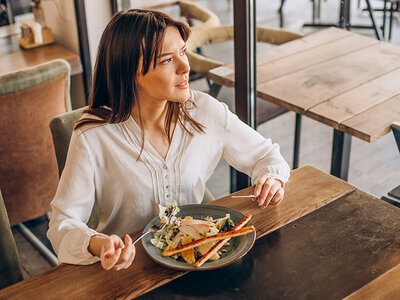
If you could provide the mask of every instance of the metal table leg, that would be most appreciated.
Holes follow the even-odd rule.
[[[395,139],[397,146],[400,152],[400,122],[394,122],[392,125],[392,129],[393,135]]]
[[[294,146],[293,161],[293,169],[297,169],[298,168],[299,160],[300,139],[302,117],[300,114],[296,113],[295,130]]]
[[[280,28],[284,27],[283,26],[283,7],[285,3],[286,0],[281,0],[281,3],[279,8],[278,11],[279,16],[280,20]]]
[[[350,10],[350,6],[351,0],[340,0],[339,20],[337,24],[319,23],[306,23],[302,26],[323,27],[328,27],[335,26],[349,30],[352,28],[367,29],[374,29],[377,40],[381,40],[382,38],[375,21],[372,8],[369,0],[366,0],[367,5],[370,16],[373,25],[350,25],[350,17],[351,13]]]
[[[371,20],[373,25],[372,26],[375,32],[375,34],[378,40],[382,40],[382,38],[377,27],[373,13],[373,10],[369,0],[366,0],[367,6],[370,16]],[[383,4],[386,5],[386,3]]]
[[[350,30],[350,0],[341,0],[340,3],[339,23],[338,27],[348,29],[346,30]]]
[[[351,135],[341,132],[335,129],[334,131],[332,151],[331,168],[331,174],[342,179],[347,181],[348,177],[349,163],[350,159],[351,141]]]

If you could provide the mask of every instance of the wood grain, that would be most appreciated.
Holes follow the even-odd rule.
[[[294,40],[289,42],[273,48],[264,53],[260,53],[257,57],[257,65],[263,65],[270,62],[274,61],[278,59],[284,58],[311,50],[317,47],[330,44],[331,42],[335,42],[350,36],[353,34],[348,31],[339,29],[335,27],[331,27],[323,31],[321,31],[311,34],[300,39]]]
[[[103,271],[99,263],[87,266],[80,266],[63,264],[0,291],[0,298],[12,299],[31,298],[61,298],[66,295],[71,298],[108,298],[112,299],[123,298],[133,298],[158,287],[185,274],[185,272],[166,268],[152,261],[145,252],[141,244],[136,245],[136,257],[133,265],[126,270],[118,271]],[[228,196],[212,202],[212,204],[221,205],[239,210],[245,214],[249,213],[253,215],[252,221],[257,231],[257,238],[283,226],[288,223],[317,209],[338,198],[355,190],[354,186],[310,166],[306,166],[291,172],[291,178],[287,184],[285,200],[277,207],[270,206],[262,210],[252,200],[233,199]],[[254,187],[250,187],[235,194],[247,194],[252,193]]]
[[[262,70],[265,68],[261,66],[286,57],[290,57],[292,55],[302,53],[308,50],[351,36],[351,32],[332,27],[322,32],[318,32],[297,40],[292,41],[271,49],[265,52],[257,54],[256,63],[257,61],[257,75],[260,71],[258,77],[262,77]],[[207,76],[207,77],[218,84],[228,87],[234,87],[235,74],[234,71],[234,64],[228,64],[223,67],[232,71],[228,72],[221,76],[217,75],[212,69]],[[259,82],[265,81],[263,80]]]
[[[291,172],[291,177],[286,185],[285,198],[283,202],[278,206],[270,206],[265,210],[260,209],[256,202],[235,198],[231,198],[230,196],[224,197],[214,201],[212,204],[230,207],[234,208],[244,214],[252,214],[252,224],[256,227],[257,234],[257,238],[261,237],[321,207],[354,190],[355,187],[342,180],[332,180],[335,178],[327,173],[319,172],[315,173],[317,169],[311,166],[305,166],[300,169]],[[247,195],[253,193],[253,187],[247,188],[232,195]]]
[[[390,132],[392,123],[400,119],[400,94],[390,99],[343,122],[340,126],[340,130],[343,131],[368,142],[372,142],[377,140],[384,135]]]
[[[261,63],[257,61],[257,85],[301,70],[333,59],[338,58],[344,55],[361,49],[378,43],[378,41],[359,35],[350,35],[343,38],[318,45],[305,51],[299,51],[291,55],[286,56],[279,59],[271,60],[266,63]],[[270,51],[264,52],[264,56],[269,55],[274,49],[281,50],[279,46],[279,49],[275,48]]]
[[[396,104],[398,100],[392,100],[400,91],[398,80],[400,76],[400,47],[365,37],[338,28],[330,28],[271,49],[257,55],[257,96],[261,99],[271,102],[284,108],[306,116],[339,130],[348,133],[365,141],[372,142],[391,131],[387,121],[395,121],[400,119]],[[210,71],[210,78],[223,85],[234,87],[234,78],[233,65],[226,65],[221,73]],[[392,110],[386,101],[396,106]]]
[[[372,299],[376,300],[393,299],[400,299],[400,265],[396,266],[387,272],[383,274],[360,289],[354,292],[344,299],[347,300],[358,300]]]
[[[0,75],[17,71],[25,68],[30,67],[56,59],[63,59],[67,61],[71,66],[71,75],[74,75],[82,73],[82,65],[79,56],[58,44],[52,44],[32,49],[24,50],[19,48],[12,51],[12,53],[4,54],[0,62]]]
[[[386,43],[378,43],[362,49],[358,51],[350,53],[306,69],[267,82],[258,86],[258,96],[264,99],[284,107],[301,114],[315,106],[325,101],[341,94],[375,78],[383,75],[400,67],[400,48]]]
[[[340,124],[346,120],[351,118],[378,105],[399,94],[400,90],[399,77],[400,79],[400,69],[396,69],[373,80],[365,83],[338,96],[330,99],[320,104],[313,107],[308,111],[306,112],[306,116],[326,124],[334,128],[339,130]]]
[[[400,209],[357,189],[353,192],[348,194],[262,238],[257,240],[253,249],[237,266],[231,265],[229,269],[206,272],[193,272],[171,283],[145,295],[142,299],[176,299],[182,294],[188,299],[333,299],[342,299],[357,290],[371,282],[400,263],[400,235],[396,234],[400,231]]]

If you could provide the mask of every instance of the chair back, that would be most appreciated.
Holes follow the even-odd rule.
[[[185,17],[189,20],[193,20],[194,19],[203,22],[199,25],[193,26],[191,27],[192,31],[199,30],[203,30],[220,25],[220,21],[218,17],[215,13],[210,10],[195,3],[192,1],[182,0],[177,2],[180,8],[181,15]]]
[[[0,289],[4,288],[8,286],[23,280],[23,275],[19,257],[16,245],[11,229],[5,206],[3,200],[0,190],[0,251],[1,255],[0,264]]]
[[[59,173],[60,177],[65,165],[68,150],[70,141],[72,134],[74,125],[77,120],[82,116],[82,112],[89,107],[83,107],[57,116],[52,119],[49,124],[53,140],[54,149],[56,154],[57,161]]]
[[[0,76],[0,127],[2,131],[0,137],[0,187],[3,192],[4,200],[11,225],[39,217],[50,210],[50,203],[55,193],[58,182],[56,157],[53,148],[51,134],[48,127],[49,122],[54,116],[67,111],[71,108],[69,91],[70,79],[70,66],[65,60],[55,60],[50,62],[12,73]]]
[[[75,122],[82,116],[82,112],[89,107],[84,107],[65,113],[61,114],[53,118],[49,124],[51,132],[53,139],[54,149],[56,154],[59,173],[60,177],[62,173],[65,165],[70,142]],[[96,229],[98,224],[98,205],[96,200],[87,224],[91,229]]]

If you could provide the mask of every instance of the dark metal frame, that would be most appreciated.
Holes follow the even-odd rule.
[[[364,25],[350,25],[350,4],[351,0],[340,0],[340,5],[339,20],[338,24],[318,23],[306,23],[302,26],[321,27],[337,27],[344,28],[348,30],[352,28],[369,29],[374,29],[375,35],[378,40],[382,40],[381,34],[376,24],[374,15],[372,7],[369,0],[365,0],[367,5],[367,9],[369,12],[372,23],[372,26]]]
[[[12,11],[12,4],[10,0],[6,0],[7,15],[8,17],[9,24],[14,24],[15,22],[14,15]]]
[[[117,0],[110,0],[111,4],[111,5],[112,14],[116,14],[114,13],[118,12],[118,5]]]
[[[75,11],[77,23],[78,35],[79,40],[80,56],[83,68],[83,80],[86,104],[88,104],[88,97],[92,82],[92,71],[90,54],[89,49],[88,33],[87,29],[86,16],[85,6],[83,0],[74,0],[75,7]]]
[[[294,143],[293,162],[293,169],[297,169],[299,164],[300,137],[301,131],[302,115],[296,113],[295,124],[295,130]]]
[[[331,174],[342,179],[347,181],[348,177],[349,165],[350,160],[351,140],[351,135],[334,129],[333,140],[332,154],[331,165]]]
[[[255,129],[255,111],[256,89],[256,41],[255,0],[234,0],[234,41],[235,75],[235,109],[236,113],[241,120]],[[248,176],[231,168],[231,193],[249,186],[251,184]]]
[[[331,174],[342,179],[347,181],[348,177],[350,157],[351,145],[351,135],[334,129],[331,165]],[[397,146],[400,152],[400,130],[396,125],[392,125],[393,136],[394,136]]]
[[[310,24],[315,24],[315,19],[318,18],[318,19],[320,18],[321,6],[321,0],[311,0],[312,2],[312,23]],[[278,12],[280,20],[280,27],[282,28],[284,24],[283,15],[283,7],[286,1],[287,0],[281,0],[281,3],[278,9]],[[318,2],[318,3],[315,2],[319,1]]]
[[[392,126],[393,137],[394,136],[399,152],[400,150],[400,127],[399,127],[394,124]]]

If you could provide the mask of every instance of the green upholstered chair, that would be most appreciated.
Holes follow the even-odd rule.
[[[72,135],[73,129],[75,122],[82,116],[82,112],[88,107],[83,107],[54,117],[49,124],[53,140],[54,149],[56,154],[59,173],[60,177],[64,168],[67,156],[70,140]],[[98,216],[97,201],[96,201],[92,210],[92,213],[88,221],[87,225],[91,228],[96,229],[98,224]]]
[[[69,146],[70,140],[75,122],[81,117],[82,113],[87,107],[84,107],[79,109],[56,116],[50,123],[50,127],[53,138],[54,148],[56,153],[59,170],[60,177],[65,165],[68,150]],[[87,224],[89,227],[95,229],[98,224],[98,219],[97,202],[95,202],[91,215]],[[207,203],[215,199],[207,188],[203,199],[203,203]]]
[[[60,177],[65,165],[65,164],[70,141],[72,134],[74,125],[77,120],[82,116],[82,112],[89,107],[84,107],[56,116],[51,120],[49,125],[53,139],[53,143],[57,159],[59,174]]]
[[[215,199],[212,194],[206,186],[205,191],[205,192],[202,202],[202,204],[205,204],[210,202],[214,200]]]
[[[10,285],[18,282],[23,280],[23,275],[18,253],[14,238],[11,229],[7,213],[2,196],[0,190],[0,251],[1,255],[0,264],[0,289],[4,288]]]
[[[54,196],[58,183],[57,163],[53,148],[52,138],[48,125],[52,118],[71,109],[70,96],[70,65],[64,60],[59,59],[0,76],[0,126],[1,130],[0,141],[0,186],[2,190],[5,205],[11,226],[17,225],[24,234],[28,232],[22,222],[38,218],[50,211],[50,203]],[[27,233],[26,237],[47,257],[50,263],[57,264],[55,255],[48,256],[39,249],[43,249],[47,253],[51,253],[42,243],[36,244],[40,240],[35,241],[29,238],[35,235]]]

